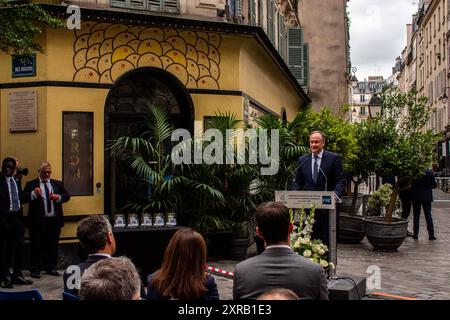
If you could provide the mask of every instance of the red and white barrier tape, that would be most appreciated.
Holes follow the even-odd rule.
[[[234,279],[234,274],[233,272],[229,272],[224,270],[209,266],[207,266],[208,272],[212,273],[212,274],[220,276],[231,279]]]

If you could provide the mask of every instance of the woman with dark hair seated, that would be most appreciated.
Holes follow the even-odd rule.
[[[191,300],[219,300],[219,296],[216,283],[214,277],[206,273],[207,268],[206,261],[206,245],[202,236],[193,230],[188,228],[184,228],[177,231],[171,239],[165,251],[162,267],[154,273],[149,275],[147,279],[147,299],[152,300],[166,300],[170,299]]]

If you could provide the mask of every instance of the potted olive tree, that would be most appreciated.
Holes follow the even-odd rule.
[[[353,154],[349,156],[344,164],[344,168],[346,172],[347,179],[352,182],[354,187],[352,195],[346,197],[351,199],[348,206],[342,207],[339,216],[339,226],[338,241],[344,243],[358,243],[365,238],[364,221],[364,216],[357,214],[362,203],[362,194],[358,192],[360,185],[366,181],[375,168],[375,162],[373,156],[373,145],[369,136],[369,131],[366,129],[368,122],[354,124],[355,145],[355,150]]]
[[[409,181],[423,174],[425,170],[431,163],[434,147],[438,138],[434,136],[430,130],[422,131],[428,120],[432,110],[425,97],[417,97],[415,90],[404,94],[397,89],[384,91],[381,96],[382,101],[381,112],[376,118],[369,121],[367,136],[374,146],[375,171],[382,176],[394,176],[399,177],[394,185],[386,211],[385,216],[377,217],[366,217],[365,222],[365,229],[367,238],[375,250],[398,250],[406,236],[408,220],[392,217],[395,207],[400,186],[405,184],[404,179]]]

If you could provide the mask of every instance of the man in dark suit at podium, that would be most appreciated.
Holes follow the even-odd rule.
[[[51,172],[51,165],[47,161],[43,161],[40,166],[38,178],[27,183],[24,190],[25,199],[30,202],[29,207],[28,221],[30,234],[31,277],[36,278],[40,278],[41,267],[44,267],[47,274],[58,276],[59,274],[56,269],[57,263],[58,244],[61,229],[64,225],[62,204],[70,200],[70,196],[64,187],[61,181],[50,179]]]
[[[292,190],[317,191],[334,191],[336,200],[343,196],[345,191],[346,181],[340,155],[335,153],[324,150],[325,144],[325,138],[322,132],[318,131],[313,131],[310,135],[309,139],[311,154],[301,156],[299,159],[299,165],[295,174],[295,178]],[[320,239],[324,244],[329,245],[329,210],[315,210],[315,222],[313,226],[313,239]]]

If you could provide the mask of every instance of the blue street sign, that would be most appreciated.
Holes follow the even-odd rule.
[[[29,77],[36,76],[36,55],[34,54],[30,56],[17,56],[13,55],[12,58],[12,76],[13,78],[20,77]]]

